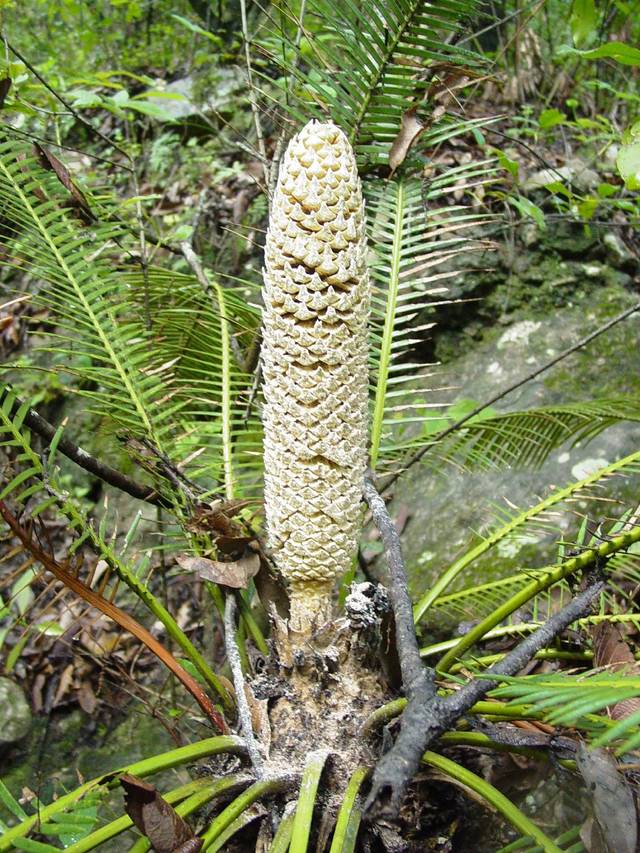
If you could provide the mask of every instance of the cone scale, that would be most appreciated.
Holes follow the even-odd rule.
[[[330,619],[334,579],[350,569],[356,545],[363,478],[367,459],[367,419],[368,375],[367,324],[370,301],[362,193],[353,152],[345,135],[335,124],[312,121],[291,141],[283,159],[273,201],[265,248],[263,332],[265,509],[269,547],[290,591],[290,628],[303,632]]]

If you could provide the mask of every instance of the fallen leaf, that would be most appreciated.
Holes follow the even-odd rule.
[[[254,537],[244,536],[226,536],[222,535],[217,537],[215,543],[218,550],[225,554],[236,554],[243,551],[250,542],[254,541]]]
[[[84,195],[72,180],[68,170],[58,158],[38,143],[34,144],[42,167],[48,170],[53,171],[64,187],[68,190],[72,197],[74,202],[74,208],[77,209],[83,221],[87,224],[95,221],[95,217],[88,204]]]
[[[613,671],[630,672],[637,669],[637,664],[633,652],[624,638],[622,631],[619,625],[606,622],[602,622],[593,630],[594,662],[595,667],[607,667]],[[640,710],[640,698],[636,697],[623,700],[608,708],[609,714],[612,719],[623,719]]]
[[[426,126],[417,116],[417,107],[412,107],[403,114],[399,133],[394,140],[389,153],[389,163],[391,170],[391,175],[393,175],[397,169],[404,161],[411,147],[426,128]]]
[[[636,662],[633,653],[624,638],[619,625],[608,622],[602,622],[595,627],[593,633],[594,655],[594,663],[595,667],[609,666],[616,669],[629,665],[634,666]]]
[[[257,574],[260,567],[260,558],[258,554],[248,549],[240,559],[229,562],[223,562],[201,557],[196,557],[185,555],[176,555],[176,561],[183,569],[196,573],[202,578],[235,589],[246,588],[250,579]]]
[[[613,755],[606,749],[590,749],[582,742],[576,750],[576,763],[591,799],[595,818],[598,824],[609,853],[636,853],[637,821],[634,797],[623,776]]]
[[[84,680],[78,689],[77,694],[78,703],[84,712],[90,715],[94,712],[97,705],[97,699],[90,683]]]
[[[74,669],[73,664],[69,664],[63,671],[60,678],[53,701],[52,707],[56,707],[60,704],[70,687],[73,679]]]
[[[173,807],[161,796],[154,786],[130,774],[124,774],[119,780],[125,791],[125,809],[135,825],[149,840],[156,853],[194,853],[202,848],[202,839],[196,838],[191,828],[177,813]]]

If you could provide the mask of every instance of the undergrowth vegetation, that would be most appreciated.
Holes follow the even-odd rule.
[[[108,731],[109,706],[135,701],[161,720],[177,746],[90,779],[20,792],[0,783],[0,850],[117,849],[302,851],[481,850],[636,850],[636,751],[640,744],[640,678],[637,667],[640,506],[617,498],[616,483],[638,483],[640,449],[517,505],[487,494],[494,521],[469,533],[468,547],[449,565],[430,566],[432,581],[410,605],[395,513],[410,472],[427,465],[432,477],[472,477],[477,471],[539,467],[561,448],[589,441],[618,424],[640,422],[640,396],[611,394],[596,378],[583,400],[520,410],[495,408],[506,395],[624,322],[633,336],[639,302],[594,329],[585,318],[581,337],[489,400],[452,402],[442,392],[457,381],[432,359],[434,326],[450,311],[474,311],[473,303],[452,296],[449,285],[484,268],[484,257],[515,230],[545,232],[560,222],[615,234],[617,252],[638,222],[640,177],[639,3],[583,0],[529,3],[401,0],[248,3],[37,1],[1,4],[5,50],[0,63],[0,266],[0,350],[4,364],[0,416],[1,515],[0,638],[5,675],[27,685],[35,708],[45,713],[78,704]],[[287,588],[264,541],[261,328],[262,249],[281,159],[290,138],[311,119],[335,122],[353,146],[365,201],[372,302],[369,323],[369,471],[363,484],[362,547],[334,591],[333,618],[307,634],[289,629]],[[544,764],[549,791],[573,792],[581,808],[546,818],[519,792],[504,794],[496,768],[507,753],[524,778],[523,789],[539,793],[532,768]],[[534,535],[553,543],[553,553],[516,568],[503,560],[504,546]],[[492,579],[479,582],[474,565],[493,554]],[[481,828],[476,803],[501,816]]]

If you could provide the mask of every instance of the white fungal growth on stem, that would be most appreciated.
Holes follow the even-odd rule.
[[[330,618],[333,580],[349,569],[354,555],[367,450],[368,359],[366,330],[370,301],[362,194],[353,151],[344,133],[335,124],[312,121],[291,141],[284,157],[273,201],[265,249],[263,330],[265,507],[269,541],[277,566],[289,584],[291,628],[303,631]]]

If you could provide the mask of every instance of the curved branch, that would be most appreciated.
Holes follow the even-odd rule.
[[[58,441],[57,448],[61,453],[83,469],[107,483],[137,499],[159,506],[171,506],[171,503],[164,498],[152,487],[136,482],[121,472],[96,458],[67,438],[63,436]],[[57,429],[34,410],[30,408],[22,421],[25,425],[50,445],[57,433]],[[16,396],[11,409],[11,417],[25,404]],[[9,386],[5,385],[0,392],[0,406],[9,392]]]

